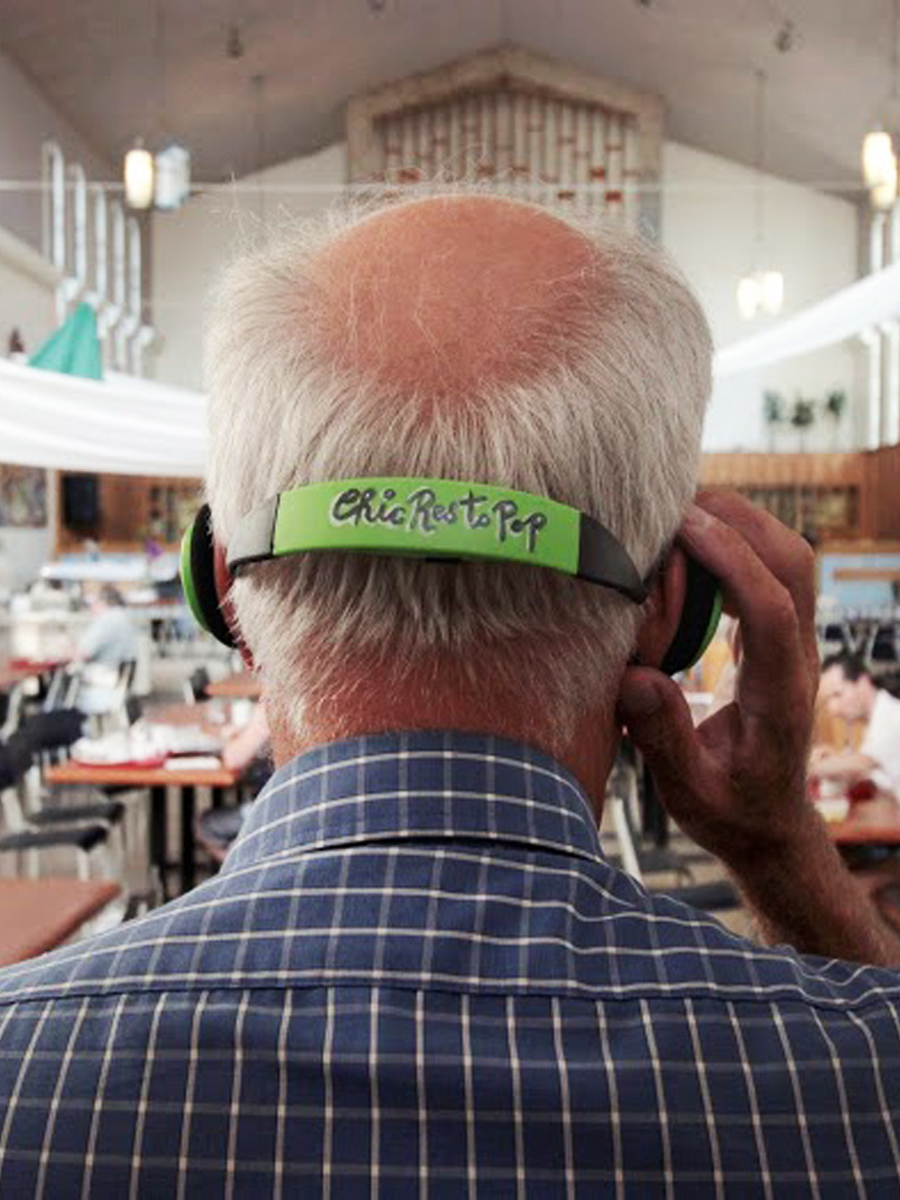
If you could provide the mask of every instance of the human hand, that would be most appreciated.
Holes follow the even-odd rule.
[[[737,870],[759,857],[795,852],[810,821],[818,821],[806,797],[806,769],[819,673],[814,618],[813,553],[803,539],[735,493],[700,493],[677,537],[686,552],[707,566],[721,583],[726,611],[740,620],[743,653],[738,670],[734,700],[695,728],[679,685],[651,667],[629,667],[624,674],[619,697],[619,714],[652,771],[663,803],[681,829]]]

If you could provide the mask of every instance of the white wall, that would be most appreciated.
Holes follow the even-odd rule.
[[[676,143],[666,143],[663,155],[662,241],[693,285],[708,315],[717,347],[724,347],[772,325],[779,317],[742,321],[735,306],[737,281],[751,269],[754,252],[757,172],[719,157]],[[763,391],[778,390],[791,406],[797,394],[821,400],[834,387],[847,392],[849,412],[837,429],[829,422],[819,422],[807,435],[804,449],[858,448],[862,443],[865,407],[861,348],[847,343],[731,379],[717,386],[705,428],[705,450],[769,449],[771,432],[762,421]],[[782,316],[788,316],[855,281],[857,275],[858,214],[850,202],[768,176],[765,195],[766,261],[757,265],[781,269],[785,278],[785,302]],[[799,449],[797,431],[787,427],[776,434],[775,449]]]
[[[80,161],[90,180],[109,181],[113,176],[111,165],[95,152],[62,115],[55,110],[8,56],[0,50],[0,178],[38,184],[41,178],[41,145],[50,137],[59,143],[67,159]],[[35,247],[39,247],[41,239],[41,205],[39,193],[33,190],[0,193],[0,226]]]
[[[340,196],[346,172],[346,147],[339,143],[311,157],[288,163],[241,182],[238,189],[195,198],[177,213],[156,215],[153,224],[154,320],[162,336],[159,348],[148,356],[148,364],[160,380],[194,388],[201,387],[202,318],[209,288],[222,266],[266,229],[285,224],[290,217],[312,215]],[[720,158],[676,143],[666,143],[663,157],[662,240],[695,288],[708,313],[717,345],[723,347],[764,327],[764,321],[742,322],[736,310],[736,282],[750,267],[753,249],[755,172]],[[856,279],[857,217],[853,204],[770,177],[767,204],[769,259],[783,270],[786,281],[785,316]],[[716,391],[705,431],[706,449],[767,449],[770,436],[762,421],[762,394],[768,387],[780,391],[791,405],[797,392],[822,399],[831,388],[843,387],[862,413],[865,407],[859,374],[861,350],[842,346],[731,380]],[[806,438],[807,448],[846,448],[863,444],[848,413],[839,429],[820,423]],[[797,449],[797,432],[786,428],[778,433],[777,449]],[[266,187],[265,196],[253,190],[257,181]]]
[[[56,327],[54,303],[55,273],[49,262],[28,245],[0,228],[0,339],[0,354],[6,354],[8,337],[11,330],[16,327],[21,333],[27,352],[34,352]],[[2,461],[2,442],[0,442],[0,461]]]
[[[54,557],[56,524],[56,489],[55,480],[56,472],[47,471],[47,525],[43,528],[35,529],[0,526],[0,542],[2,553],[10,568],[11,584],[14,589],[21,589],[37,578],[41,567]]]
[[[193,198],[178,211],[154,216],[152,234],[153,319],[160,336],[159,344],[147,353],[147,368],[161,381],[196,389],[201,388],[201,349],[203,321],[209,289],[223,268],[242,250],[270,232],[289,224],[290,220],[312,215],[341,197],[346,179],[346,147],[342,142],[306,158],[286,163],[240,180],[234,189],[225,188]]]

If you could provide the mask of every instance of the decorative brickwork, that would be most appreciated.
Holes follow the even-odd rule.
[[[657,99],[598,79],[570,67],[511,48],[502,48],[398,83],[351,101],[348,110],[349,175],[354,183],[383,183],[392,186],[466,180],[489,182],[497,191],[550,205],[570,205],[655,232],[661,136],[661,105]]]

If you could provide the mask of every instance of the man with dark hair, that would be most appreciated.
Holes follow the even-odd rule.
[[[837,751],[829,747],[815,747],[811,759],[811,771],[817,777],[843,780],[851,784],[862,778],[871,778],[884,790],[900,797],[900,701],[881,688],[874,681],[861,655],[840,652],[827,658],[823,664],[819,695],[831,714],[849,722],[866,721],[866,730],[859,750],[848,749]]]

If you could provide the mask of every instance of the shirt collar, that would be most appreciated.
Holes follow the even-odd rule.
[[[519,844],[594,859],[600,857],[599,837],[591,805],[573,775],[555,759],[534,748],[494,736],[453,732],[417,732],[373,735],[322,745],[285,764],[273,775],[253,805],[223,869],[229,871],[257,863],[344,844],[411,839],[485,840]]]

